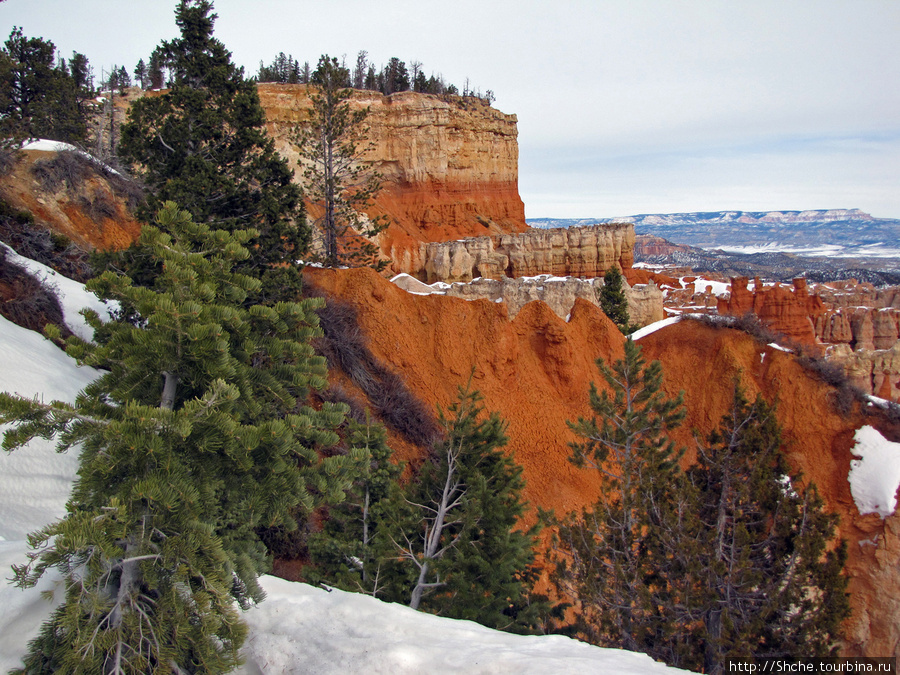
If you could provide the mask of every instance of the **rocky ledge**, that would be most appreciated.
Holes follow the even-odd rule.
[[[628,270],[633,262],[634,228],[631,223],[611,223],[576,228],[534,229],[522,233],[477,237],[454,241],[425,244],[425,277],[428,282],[466,282],[478,277],[492,279],[526,277],[548,274],[554,276],[601,277],[612,265]]]

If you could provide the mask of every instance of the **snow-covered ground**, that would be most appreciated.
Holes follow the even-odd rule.
[[[681,672],[659,664],[642,654],[593,647],[562,636],[518,636],[488,629],[477,624],[432,616],[365,596],[308,586],[267,576],[260,579],[269,598],[244,614],[250,632],[244,651],[246,663],[238,672],[249,675],[305,673],[326,674],[382,673],[396,675],[431,673],[516,674],[617,673],[625,675]],[[65,514],[65,503],[76,468],[76,454],[55,454],[50,443],[33,440],[27,447],[0,456],[0,577],[10,579],[9,566],[25,562],[25,534]],[[72,401],[78,391],[96,376],[96,371],[79,367],[48,340],[0,318],[0,390],[49,399]],[[61,595],[58,580],[47,574],[35,588],[23,591],[4,581],[0,585],[0,672],[18,666],[29,642],[52,609],[54,602],[42,596],[42,590]],[[71,281],[55,275],[53,281],[61,291],[67,323],[86,302],[97,302],[93,296],[86,298]]]
[[[770,242],[765,244],[753,245],[712,245],[703,247],[707,250],[720,250],[728,253],[745,254],[768,253],[787,253],[800,256],[810,257],[851,258],[893,258],[900,257],[900,249],[889,243],[877,243],[873,244],[844,246],[840,245],[800,246],[790,244],[784,244],[777,242]]]

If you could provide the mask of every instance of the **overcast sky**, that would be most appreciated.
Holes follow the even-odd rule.
[[[495,93],[495,108],[519,116],[519,188],[529,217],[599,217],[688,211],[860,208],[879,217],[900,217],[900,0],[368,0],[216,0],[216,35],[251,76],[281,50],[313,65],[323,52],[352,61],[363,48],[378,65],[392,57],[423,62],[425,73],[441,73],[449,82]],[[175,37],[174,0],[7,0],[0,5],[4,36],[17,24],[28,35],[52,40],[64,57],[76,50],[86,54],[97,72],[116,63],[132,69],[163,39]]]

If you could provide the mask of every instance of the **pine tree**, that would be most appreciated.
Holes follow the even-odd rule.
[[[45,624],[24,662],[26,672],[216,673],[234,667],[245,632],[233,603],[245,607],[263,596],[256,577],[267,569],[266,552],[253,531],[258,526],[294,526],[294,509],[311,510],[317,500],[340,500],[349,462],[342,456],[320,461],[316,447],[334,444],[343,409],[326,405],[319,412],[303,405],[310,391],[325,386],[325,367],[308,342],[317,332],[314,301],[245,307],[246,295],[258,289],[259,281],[233,271],[237,262],[249,256],[246,246],[256,232],[210,230],[170,203],[157,215],[160,228],[144,226],[140,244],[163,268],[153,289],[133,285],[128,278],[108,271],[87,286],[102,298],[118,301],[135,312],[130,318],[102,325],[96,314],[87,313],[98,343],[69,338],[68,352],[83,362],[109,371],[81,392],[73,405],[0,395],[0,422],[16,425],[4,437],[4,449],[14,449],[33,437],[56,438],[61,451],[82,445],[78,475],[64,519],[30,536],[30,562],[16,569],[18,585],[32,587],[48,568],[58,568],[65,584],[66,599]]]
[[[380,175],[360,162],[369,146],[364,123],[369,109],[352,111],[348,102],[353,93],[349,87],[349,72],[338,64],[337,59],[322,56],[310,80],[316,89],[309,91],[312,104],[310,119],[296,128],[293,138],[300,156],[304,179],[304,197],[323,215],[316,221],[324,236],[324,263],[330,267],[345,264],[374,266],[380,270],[385,263],[379,260],[378,249],[368,240],[388,226],[379,218],[368,219],[362,212],[381,189]]]
[[[391,461],[392,451],[387,442],[385,427],[368,418],[365,424],[349,420],[348,442],[352,456],[364,455],[365,459],[358,464],[358,471],[344,501],[328,511],[327,519],[321,531],[310,536],[309,544],[310,556],[313,566],[308,574],[311,581],[321,580],[345,590],[370,594],[377,597],[383,594],[382,581],[382,570],[392,567],[393,547],[386,534],[390,524],[389,499],[398,486],[399,478],[403,467]]]
[[[564,593],[577,598],[580,606],[576,630],[593,643],[644,652],[671,665],[713,673],[725,672],[727,659],[833,656],[841,622],[847,616],[846,579],[841,573],[846,555],[842,542],[833,543],[836,518],[826,513],[813,485],[802,486],[801,476],[791,476],[781,451],[780,429],[772,408],[760,397],[750,404],[736,383],[732,408],[698,451],[697,462],[685,473],[677,467],[678,456],[664,432],[680,421],[680,400],[667,400],[659,394],[658,361],[644,369],[637,347],[628,341],[625,358],[611,371],[601,363],[605,378],[616,393],[614,400],[591,389],[591,405],[598,417],[570,425],[587,442],[571,444],[576,464],[590,463],[600,470],[605,494],[594,507],[561,522],[558,582]]]
[[[833,543],[837,516],[827,514],[814,485],[802,485],[802,476],[791,475],[781,451],[782,441],[774,407],[759,396],[751,403],[736,382],[732,407],[698,450],[697,463],[688,470],[689,486],[677,519],[665,530],[669,575],[680,580],[668,603],[671,620],[678,626],[658,655],[689,668],[700,668],[709,673],[726,673],[726,659],[819,657],[834,656],[841,621],[850,613],[845,593],[847,581],[841,572],[846,556],[843,542]]]
[[[224,46],[212,36],[216,17],[208,0],[180,0],[175,11],[181,37],[163,43],[155,54],[160,63],[151,58],[151,79],[155,78],[155,66],[167,65],[173,79],[169,90],[159,96],[142,98],[131,106],[128,123],[121,128],[120,154],[149,187],[151,193],[142,215],[147,218],[164,202],[171,199],[191,213],[194,219],[220,229],[255,228],[261,235],[250,247],[251,255],[241,268],[261,276],[264,285],[251,299],[273,301],[294,299],[300,286],[300,272],[296,263],[308,246],[309,234],[303,215],[299,189],[292,181],[293,175],[286,161],[276,153],[272,141],[265,132],[265,114],[260,104],[255,83],[243,77],[243,70],[236,67]]]
[[[618,267],[614,265],[606,271],[602,285],[597,292],[600,306],[603,311],[623,333],[633,332],[630,325],[627,300],[623,287],[624,281],[623,276]]]
[[[655,574],[654,560],[647,555],[657,547],[650,521],[653,503],[667,498],[675,488],[681,454],[666,433],[679,425],[685,416],[681,395],[671,399],[662,392],[662,368],[658,360],[646,365],[639,346],[629,339],[625,344],[625,355],[610,368],[601,358],[596,363],[612,393],[598,390],[592,382],[589,399],[594,415],[569,424],[571,429],[584,441],[571,443],[572,461],[577,467],[590,466],[598,470],[603,496],[593,507],[560,522],[559,543],[566,555],[558,561],[558,582],[570,597],[577,597],[581,604],[579,629],[590,642],[637,651],[646,651],[657,629],[658,612],[647,581]]]
[[[3,49],[4,68],[0,68],[1,82],[5,94],[0,114],[4,135],[25,138],[46,138],[74,143],[83,141],[88,130],[82,104],[86,91],[75,83],[63,60],[56,64],[56,48],[52,42],[39,38],[27,38],[19,27],[14,27]]]
[[[150,89],[161,89],[164,85],[164,72],[163,57],[160,48],[156,48],[153,52],[150,57],[148,65],[148,76]]]
[[[149,83],[149,71],[145,62],[142,57],[135,67],[134,72],[135,84],[142,89],[146,89]]]
[[[506,424],[495,412],[482,420],[483,408],[479,392],[460,388],[458,401],[438,415],[446,435],[420,473],[394,504],[391,538],[399,550],[400,568],[391,582],[395,601],[407,601],[411,607],[454,618],[473,620],[493,628],[526,631],[535,625],[538,606],[530,606],[530,568],[534,559],[536,529],[519,529],[519,520],[524,513],[522,469],[501,448],[507,443]]]

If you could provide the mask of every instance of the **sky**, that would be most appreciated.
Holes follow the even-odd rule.
[[[216,34],[250,75],[282,51],[313,65],[325,53],[352,61],[361,49],[379,66],[395,55],[406,62],[421,61],[426,74],[442,74],[448,82],[495,94],[495,107],[519,118],[519,189],[529,217],[587,218],[698,211],[859,208],[877,217],[900,218],[900,3],[896,0],[576,0],[318,0],[216,0]],[[1,30],[21,25],[25,34],[53,40],[64,57],[76,50],[87,55],[97,73],[117,63],[131,69],[161,41],[178,35],[174,20],[175,0],[78,0],[7,0],[0,5]]]

